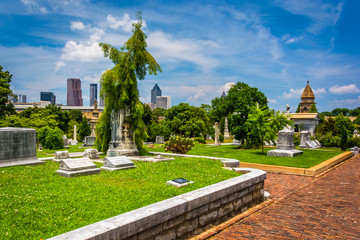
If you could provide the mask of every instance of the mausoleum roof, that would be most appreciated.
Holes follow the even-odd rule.
[[[290,119],[319,119],[318,115],[320,114],[317,113],[291,113],[290,115]]]
[[[315,95],[314,95],[312,90],[309,84],[309,81],[307,81],[307,84],[301,96],[301,98],[314,98],[315,100]]]

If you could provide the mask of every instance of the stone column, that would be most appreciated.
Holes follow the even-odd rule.
[[[228,128],[228,120],[226,116],[225,119],[225,124],[224,135],[224,139],[230,139],[230,134]]]
[[[216,122],[215,125],[215,145],[217,146],[221,145],[220,142],[219,133],[219,129],[218,122]]]
[[[77,141],[77,127],[78,126],[74,125],[74,129],[73,138],[74,141]]]

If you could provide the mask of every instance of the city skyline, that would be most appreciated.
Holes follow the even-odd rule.
[[[155,76],[148,76],[138,83],[141,101],[145,103],[151,101],[150,89],[157,83],[170,96],[174,105],[184,101],[199,107],[201,103],[210,104],[211,99],[218,97],[234,83],[243,82],[262,91],[268,98],[270,107],[279,110],[285,110],[286,103],[291,106],[290,111],[295,112],[304,88],[309,80],[316,98],[317,107],[320,112],[340,107],[355,108],[360,106],[360,85],[359,81],[360,49],[357,43],[360,39],[360,30],[355,27],[360,21],[360,16],[355,12],[360,6],[358,1],[325,0],[287,1],[272,0],[264,1],[193,1],[168,2],[164,1],[154,4],[149,1],[142,2],[106,1],[99,3],[77,0],[71,2],[38,0],[26,1],[15,1],[5,0],[0,2],[0,22],[5,23],[0,25],[3,36],[0,40],[0,64],[13,75],[11,86],[13,93],[26,93],[28,102],[37,101],[41,91],[55,92],[58,103],[66,104],[66,80],[69,76],[83,80],[83,86],[93,83],[98,83],[102,73],[113,66],[110,60],[104,57],[97,43],[104,42],[119,48],[131,35],[131,23],[135,21],[137,11],[141,10],[143,14],[144,30],[148,37],[148,49],[162,67],[163,72]],[[82,95],[86,106],[90,100],[90,92],[88,87],[84,87]]]

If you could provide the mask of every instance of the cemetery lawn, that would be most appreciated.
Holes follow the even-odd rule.
[[[308,168],[312,167],[337,155],[343,152],[339,149],[328,149],[324,148],[309,150],[305,149],[301,149],[303,152],[303,154],[292,158],[290,157],[284,157],[266,156],[266,152],[276,148],[270,148],[268,147],[264,148],[264,153],[263,155],[261,149],[242,149],[237,146],[232,145],[228,145],[214,146],[202,144],[196,144],[192,150],[186,153],[190,155],[195,155],[216,157],[237,159],[241,162],[245,162],[263,164],[285,166],[291,167]],[[164,147],[158,147],[156,148],[148,149],[149,151],[158,152],[164,152]]]
[[[135,162],[137,168],[113,172],[103,172],[97,175],[68,178],[58,176],[55,170],[59,169],[59,163],[50,161],[40,165],[0,168],[0,239],[46,239],[74,229],[157,202],[240,175],[235,172],[223,169],[220,161],[196,158],[176,158],[176,160],[156,163],[144,162]],[[196,182],[180,189],[166,185],[166,181],[182,177]],[[100,167],[102,163],[95,163]]]

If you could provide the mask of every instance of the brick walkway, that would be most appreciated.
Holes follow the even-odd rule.
[[[347,161],[338,167],[318,178],[305,177],[279,174],[269,174],[265,184],[265,188],[271,195],[271,197],[275,202],[256,213],[236,223],[210,239],[216,240],[229,239],[360,239],[360,156]]]

